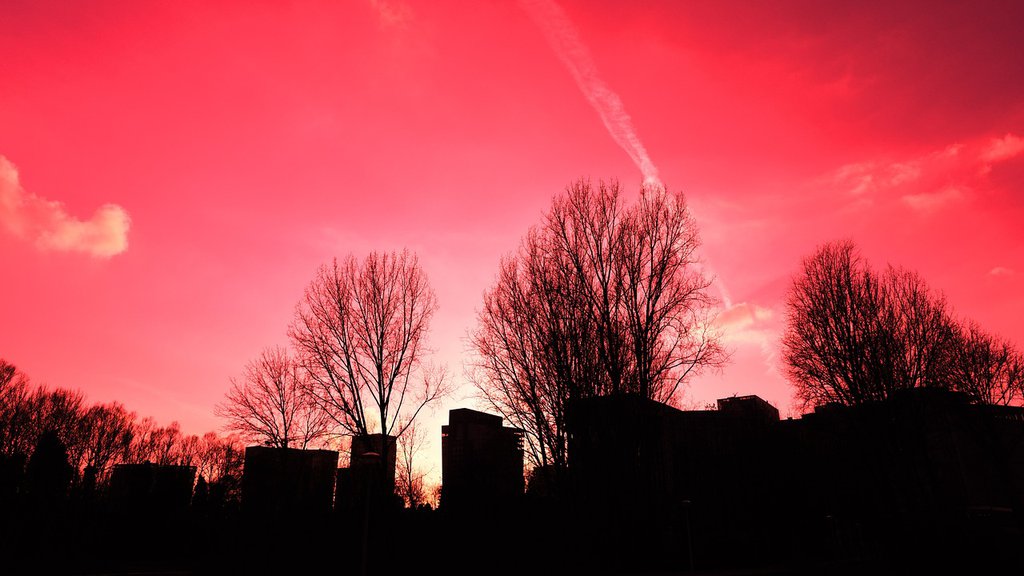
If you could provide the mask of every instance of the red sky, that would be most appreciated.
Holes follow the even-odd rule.
[[[626,150],[638,144],[664,184],[687,194],[704,239],[703,256],[727,305],[722,324],[735,355],[729,368],[693,383],[687,401],[700,404],[733,394],[757,393],[790,413],[791,391],[775,370],[783,295],[800,259],[825,240],[853,238],[871,261],[915,268],[963,315],[1024,346],[1024,50],[1020,36],[1024,4],[1006,3],[783,2],[752,6],[745,2],[458,2],[45,2],[13,0],[0,7],[0,352],[38,382],[84,390],[90,401],[120,400],[132,409],[199,434],[221,426],[211,413],[234,375],[265,346],[283,343],[293,308],[317,266],[337,255],[408,247],[417,252],[440,298],[431,336],[436,355],[461,382],[466,333],[500,260],[549,206],[551,198],[577,177],[619,178],[634,194],[646,174]],[[427,423],[439,426],[450,408],[475,405],[467,385]]]

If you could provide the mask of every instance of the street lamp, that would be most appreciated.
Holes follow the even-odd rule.
[[[691,573],[694,569],[691,528],[690,517],[690,507],[692,503],[689,499],[684,499],[681,503],[683,510],[686,529],[688,560],[688,567]]]

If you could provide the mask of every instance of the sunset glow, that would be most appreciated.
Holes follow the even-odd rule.
[[[91,402],[121,401],[130,409],[195,434],[221,429],[213,410],[247,362],[268,346],[285,345],[296,305],[318,267],[333,258],[406,248],[415,252],[439,299],[429,338],[435,363],[446,364],[459,389],[426,420],[439,477],[440,427],[451,407],[479,407],[463,373],[467,335],[500,263],[567,185],[579,178],[618,179],[633,198],[646,180],[685,192],[703,238],[702,257],[724,305],[719,322],[733,359],[723,371],[693,381],[682,403],[699,406],[733,394],[758,394],[787,415],[797,414],[791,389],[778,370],[785,292],[803,257],[824,241],[851,238],[873,264],[913,268],[946,297],[957,313],[1024,347],[1024,53],[1019,36],[1024,4],[843,3],[647,2],[297,2],[51,3],[13,1],[0,8],[0,354],[39,383],[82,390]]]

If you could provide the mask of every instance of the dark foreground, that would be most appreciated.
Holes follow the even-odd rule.
[[[68,511],[24,510],[5,515],[0,574],[576,574],[835,574],[920,573],[1021,574],[1021,533],[1014,527],[991,522],[969,528],[945,525],[937,518],[932,526],[917,526],[916,533],[881,533],[882,527],[865,527],[866,533],[843,532],[825,521],[819,526],[785,526],[753,532],[708,536],[695,524],[687,535],[686,519],[653,533],[629,519],[526,502],[515,510],[471,511],[457,515],[427,509],[297,518],[248,516],[237,511],[195,512],[155,518],[128,510],[98,514],[83,508]]]

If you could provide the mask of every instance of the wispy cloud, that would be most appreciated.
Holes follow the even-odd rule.
[[[124,252],[128,246],[127,236],[130,225],[130,218],[126,210],[116,204],[105,204],[98,208],[89,220],[80,220],[69,214],[61,202],[45,199],[23,189],[20,184],[17,168],[5,157],[0,154],[0,226],[13,236],[32,242],[40,249],[84,253],[100,258],[107,258]]]
[[[740,302],[726,306],[718,316],[715,323],[727,333],[731,332],[736,333],[752,329],[762,329],[776,316],[772,309],[745,302]]]
[[[992,139],[988,145],[984,148],[981,158],[988,163],[993,163],[1008,160],[1024,152],[1024,139],[1012,134],[1007,134],[1001,138]]]
[[[947,206],[963,200],[967,195],[964,190],[956,186],[951,185],[937,191],[903,195],[901,199],[906,205],[915,210],[921,212],[930,212],[938,210]]]
[[[974,191],[985,186],[987,178],[996,165],[1024,155],[1024,139],[1012,134],[1001,137],[981,139],[966,143],[957,143],[918,156],[891,161],[873,161],[848,164],[836,170],[828,181],[854,198],[850,201],[859,206],[873,206],[866,198],[887,196],[898,197],[907,207],[919,212],[932,212],[969,199]]]
[[[575,27],[560,6],[551,0],[521,0],[520,4],[531,16],[543,31],[549,43],[568,70],[591,105],[599,115],[607,130],[618,145],[623,148],[643,175],[645,184],[662,185],[657,170],[644,147],[620,98],[601,78],[588,49],[579,36]]]
[[[998,266],[993,268],[989,271],[989,275],[998,277],[1003,276],[1011,276],[1015,274],[1015,270],[1006,267]]]
[[[412,20],[413,14],[411,7],[407,4],[399,0],[370,0],[371,6],[376,10],[382,26],[404,26]]]
[[[729,344],[740,345],[754,345],[759,348],[764,362],[768,370],[777,370],[777,352],[776,348],[780,337],[781,329],[778,316],[773,309],[745,302],[733,304],[726,302],[726,306],[719,314],[716,320],[716,325],[721,329],[723,341]]]

